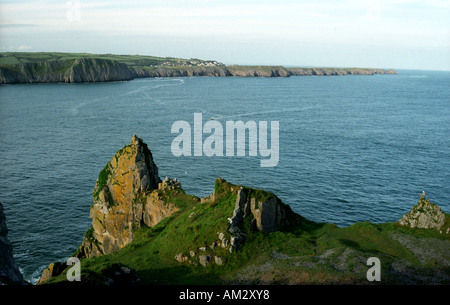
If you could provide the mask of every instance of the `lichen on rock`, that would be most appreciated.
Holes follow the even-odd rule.
[[[440,230],[444,226],[445,222],[445,213],[441,211],[440,207],[432,203],[427,199],[425,197],[425,193],[422,193],[417,205],[413,206],[410,212],[404,215],[398,222],[400,225],[405,226],[412,228],[416,228],[433,229]]]
[[[155,225],[178,210],[174,204],[165,203],[159,191],[168,189],[173,190],[182,187],[176,180],[167,179],[162,182],[158,175],[158,168],[154,162],[151,152],[146,144],[134,134],[130,144],[119,150],[100,173],[93,192],[93,204],[90,211],[90,216],[92,220],[92,229],[87,232],[77,252],[78,257],[91,257],[111,253],[130,243],[134,238],[134,231],[144,224],[150,227]]]

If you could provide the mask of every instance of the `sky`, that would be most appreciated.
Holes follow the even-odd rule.
[[[431,70],[450,70],[450,0],[339,0],[334,1],[256,0],[239,1],[231,0],[152,0],[142,1],[88,0],[10,1],[0,0],[0,51],[23,51],[30,52],[47,51],[153,55],[187,58],[214,59],[226,64],[334,67],[358,67]]]

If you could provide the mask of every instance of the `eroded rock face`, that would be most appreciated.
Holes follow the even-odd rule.
[[[152,227],[154,226],[164,219],[174,214],[179,209],[175,205],[168,203],[167,204],[159,193],[154,191],[150,195],[146,197],[146,201],[144,205],[143,216],[142,220],[145,225]],[[162,186],[158,190],[163,190]]]
[[[96,58],[79,58],[72,60],[64,60],[42,61],[30,63],[22,63],[0,67],[0,84],[27,83],[70,83],[93,82],[121,81],[134,79],[137,75],[136,71],[125,64],[112,60]]]
[[[405,226],[412,228],[418,228],[433,229],[440,230],[445,222],[445,214],[442,212],[440,207],[432,203],[427,199],[425,199],[425,194],[423,193],[419,200],[418,204],[412,208],[410,212],[404,215],[398,222],[400,225]]]
[[[6,219],[4,213],[3,206],[0,202],[0,285],[5,284],[23,284],[23,276],[20,271],[17,265],[13,256],[12,250],[12,246],[10,242],[7,237],[8,231],[6,224]]]
[[[217,265],[221,265],[226,263],[226,257],[223,257],[223,248],[231,254],[244,243],[249,230],[257,230],[266,233],[283,230],[287,229],[289,225],[299,223],[299,217],[286,205],[282,203],[280,199],[270,192],[230,184],[224,178],[217,178],[215,182],[214,193],[209,196],[202,199],[200,203],[218,204],[214,201],[219,200],[225,193],[228,196],[236,195],[233,212],[228,219],[228,226],[226,232],[217,232],[217,240],[207,246],[203,246],[196,249],[189,249],[189,257],[198,259],[190,260],[188,256],[183,253],[178,253],[174,258],[180,263],[197,263],[202,266],[206,267],[213,262]],[[244,224],[249,222],[250,226]]]
[[[40,285],[54,277],[55,277],[61,274],[67,266],[65,264],[58,262],[54,262],[56,263],[51,263],[48,268],[44,269],[40,278],[36,284],[36,285]]]
[[[287,69],[281,66],[229,66],[227,67],[232,76],[251,77],[289,77],[290,73]]]
[[[240,228],[245,218],[251,217],[251,227],[265,233],[283,230],[290,225],[289,215],[293,214],[289,207],[283,204],[279,198],[270,193],[243,187],[240,187],[237,193],[234,211],[232,216],[228,219],[230,238],[229,252],[232,252],[243,243],[245,234],[244,235]],[[227,181],[222,179],[217,179],[216,183],[223,183]],[[224,242],[228,246],[226,239],[221,241],[224,248]]]
[[[230,231],[237,231],[236,226],[241,223],[243,219],[249,215],[252,215],[255,227],[260,231],[265,233],[282,230],[290,224],[287,217],[287,206],[285,206],[275,195],[262,199],[252,194],[252,190],[247,188],[241,188],[238,192],[234,211],[232,216],[229,221],[230,225]]]
[[[271,232],[281,230],[289,224],[286,218],[286,212],[282,207],[278,198],[277,197],[273,197],[263,202],[258,202],[255,197],[251,199],[251,211],[255,219],[257,229],[263,232]]]
[[[101,172],[95,186],[93,194],[93,204],[90,211],[93,229],[87,232],[79,250],[79,256],[88,257],[111,253],[130,243],[134,237],[134,230],[145,224],[150,227],[155,225],[178,210],[174,204],[165,203],[158,190],[182,188],[178,181],[167,178],[162,183],[158,175],[158,169],[153,160],[152,155],[146,144],[138,136],[133,136],[130,144],[119,150]]]

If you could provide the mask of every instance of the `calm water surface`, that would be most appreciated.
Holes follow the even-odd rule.
[[[49,262],[67,260],[81,242],[84,232],[90,227],[89,208],[92,203],[92,192],[99,172],[119,148],[129,143],[133,134],[137,134],[149,145],[161,176],[177,177],[187,193],[202,197],[212,192],[215,178],[222,177],[235,184],[243,184],[272,191],[297,212],[312,220],[346,226],[359,221],[384,222],[396,221],[416,203],[422,191],[446,212],[450,212],[450,72],[400,71],[398,75],[268,78],[221,78],[217,77],[142,79],[126,82],[91,84],[41,84],[0,86],[0,201],[4,206],[16,260],[28,281],[35,282]],[[227,120],[280,121],[280,161],[276,168],[260,168],[260,157],[174,157],[170,149],[173,138],[171,127],[176,120],[185,120],[193,125],[194,112],[201,112],[205,121],[213,116],[224,125]]]

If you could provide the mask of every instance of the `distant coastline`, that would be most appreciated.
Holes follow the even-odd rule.
[[[0,84],[33,83],[74,83],[95,82],[126,81],[138,78],[171,77],[207,76],[226,77],[234,76],[243,77],[275,77],[308,76],[357,75],[392,74],[396,74],[395,70],[363,68],[319,68],[271,66],[255,66],[225,65],[214,60],[186,59],[167,57],[161,57],[134,55],[123,55],[76,53],[65,53],[43,52],[36,53],[24,52],[2,52],[0,56]]]

